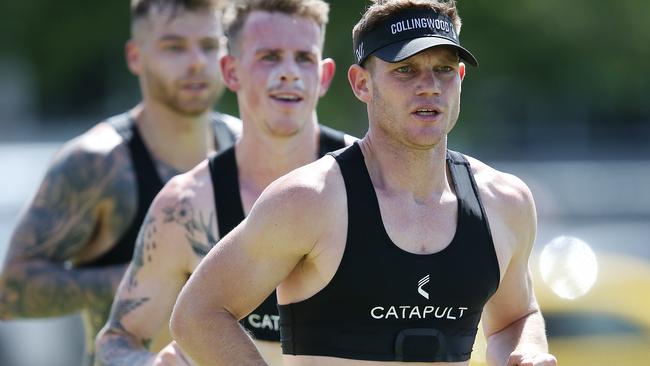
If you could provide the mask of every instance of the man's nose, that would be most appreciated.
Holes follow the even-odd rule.
[[[292,83],[300,79],[300,75],[298,66],[295,60],[288,58],[281,63],[279,73],[279,77],[282,82]]]
[[[189,64],[190,72],[193,74],[200,73],[205,67],[208,61],[208,56],[201,47],[196,46],[191,48],[189,52],[190,63]]]
[[[440,81],[436,76],[435,70],[429,70],[422,73],[417,80],[416,93],[419,95],[437,95],[441,93],[440,85]]]

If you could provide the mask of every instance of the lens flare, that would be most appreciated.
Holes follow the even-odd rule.
[[[543,281],[561,298],[572,300],[584,295],[589,291],[596,281],[598,272],[598,265],[596,255],[588,244],[577,238],[569,236],[561,236],[554,239],[545,246],[542,251],[539,260],[539,266]]]

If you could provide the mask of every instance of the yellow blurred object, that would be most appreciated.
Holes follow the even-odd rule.
[[[536,295],[547,323],[547,329],[550,350],[558,359],[560,366],[611,366],[615,365],[636,366],[650,366],[650,263],[643,259],[601,251],[597,253],[598,267],[598,277],[592,288],[584,295],[572,300],[562,299],[542,280],[537,260],[531,261]]]
[[[486,357],[486,343],[484,334],[482,329],[482,325],[480,322],[478,326],[478,331],[476,337],[476,339],[470,361],[470,366],[487,366]]]
[[[537,257],[531,258],[531,266],[537,299],[546,320],[550,352],[557,357],[559,366],[650,366],[650,262],[643,259],[600,251],[596,253],[598,264],[598,275],[595,283],[584,295],[571,300],[560,297],[542,278]],[[486,366],[485,355],[486,342],[480,327],[469,366]]]

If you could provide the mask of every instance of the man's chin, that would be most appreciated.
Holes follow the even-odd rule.
[[[300,132],[302,128],[302,124],[295,122],[283,122],[279,123],[272,123],[266,126],[273,136],[282,137],[291,137],[296,135]]]
[[[212,110],[214,103],[195,103],[197,104],[191,103],[177,103],[170,107],[177,113],[183,116],[190,117],[198,117]]]

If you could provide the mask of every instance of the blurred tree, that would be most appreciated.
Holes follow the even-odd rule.
[[[66,116],[72,114],[84,114],[97,113],[101,108],[104,99],[109,93],[108,87],[115,76],[127,72],[123,59],[123,46],[129,34],[128,1],[91,2],[79,0],[69,0],[61,2],[49,1],[44,2],[28,1],[6,2],[4,6],[9,7],[8,17],[10,34],[14,34],[14,49],[30,62],[38,84],[38,105],[42,115]]]
[[[558,154],[566,150],[585,154],[600,150],[604,142],[621,147],[643,148],[642,143],[650,137],[650,105],[644,96],[649,95],[650,23],[645,20],[650,12],[650,2],[643,0],[602,1],[522,0],[514,2],[502,0],[459,0],[458,4],[464,24],[461,36],[464,45],[473,51],[481,63],[479,68],[470,68],[464,84],[461,119],[451,141],[468,149],[490,150],[496,154],[507,151],[547,154],[551,143]],[[124,63],[123,46],[129,35],[128,1],[95,2],[69,0],[64,2],[3,2],[0,6],[3,47],[0,55],[18,55],[31,65],[37,85],[38,112],[41,116],[58,118],[81,115],[106,116],[128,107],[138,100],[138,90]],[[365,107],[353,97],[347,81],[347,69],[352,62],[351,29],[369,2],[360,0],[346,1],[332,1],[325,53],[337,61],[337,74],[328,95],[320,101],[319,112],[321,121],[361,136],[367,128]],[[221,109],[236,114],[235,97],[228,94],[219,105]]]

